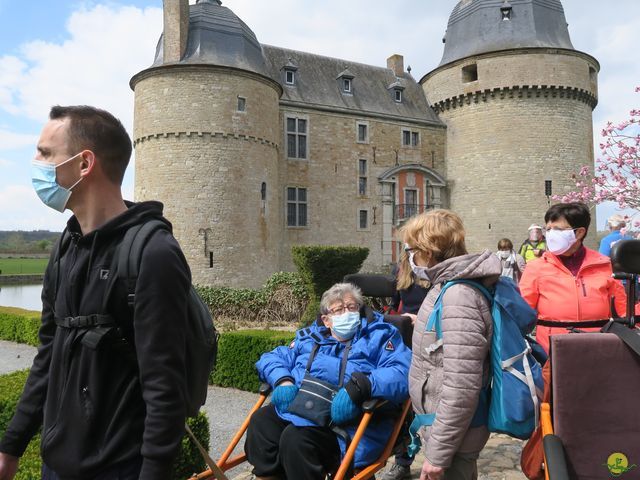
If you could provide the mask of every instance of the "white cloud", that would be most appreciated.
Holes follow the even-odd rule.
[[[45,229],[56,231],[62,231],[65,226],[67,220],[70,215],[68,211],[63,215],[45,206],[39,199],[31,186],[21,185],[9,185],[0,190],[0,210],[2,212],[2,221],[0,224],[0,230],[22,230]]]
[[[13,166],[13,162],[10,162],[12,161],[6,159],[0,158],[0,167],[9,167]]]
[[[38,135],[32,135],[12,132],[0,128],[0,151],[13,150],[29,146],[35,146],[38,139]]]
[[[21,46],[21,57],[0,57],[0,72],[7,68],[0,76],[0,107],[9,112],[44,122],[51,106],[57,104],[90,104],[109,110],[121,119],[127,128],[131,131],[133,112],[133,94],[128,84],[132,75],[151,65],[157,40],[162,30],[162,14],[159,8],[138,9],[140,8],[97,5],[90,9],[82,9],[72,14],[67,23],[67,28],[70,38],[62,43],[33,41]]]

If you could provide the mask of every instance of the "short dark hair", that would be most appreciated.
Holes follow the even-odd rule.
[[[61,120],[66,118],[70,120],[68,131],[70,154],[78,153],[84,149],[92,150],[100,160],[102,169],[110,180],[119,185],[121,184],[132,153],[132,147],[131,140],[122,123],[118,119],[108,112],[91,106],[81,105],[77,106],[53,106],[48,117],[52,120]]]
[[[502,238],[498,243],[497,248],[498,246],[498,250],[505,250],[503,249],[513,250],[513,244],[510,239],[506,238]]]
[[[544,220],[546,224],[550,221],[556,221],[563,218],[567,221],[572,228],[584,227],[588,233],[591,217],[588,206],[581,202],[573,202],[571,203],[562,203],[556,204],[550,207],[545,214]]]

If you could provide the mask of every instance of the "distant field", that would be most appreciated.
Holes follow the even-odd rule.
[[[37,274],[43,274],[48,263],[49,258],[0,258],[0,271],[1,275]]]

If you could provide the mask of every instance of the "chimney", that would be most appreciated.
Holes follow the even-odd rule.
[[[189,0],[163,0],[164,25],[163,44],[163,63],[171,63],[180,61],[185,51],[188,37],[189,17]]]
[[[404,72],[404,61],[403,56],[398,54],[394,54],[387,59],[387,68],[391,69],[397,77],[401,77]]]

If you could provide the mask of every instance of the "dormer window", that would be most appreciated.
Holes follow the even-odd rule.
[[[295,71],[291,69],[285,69],[285,83],[288,85],[295,85]]]
[[[387,90],[391,92],[392,97],[396,103],[402,103],[403,97],[403,91],[405,88],[402,83],[400,79],[396,79],[396,81],[391,84],[387,86]]]
[[[353,94],[353,83],[354,75],[350,72],[348,68],[344,67],[346,68],[335,78],[338,80],[340,89],[343,94],[349,94],[349,95]]]
[[[513,8],[508,0],[504,0],[504,2],[500,8],[503,21],[507,21],[511,20],[512,11],[512,7]]]
[[[298,67],[290,57],[286,64],[282,68],[283,76],[283,80],[285,85],[292,86],[296,85],[297,79],[296,74]]]

